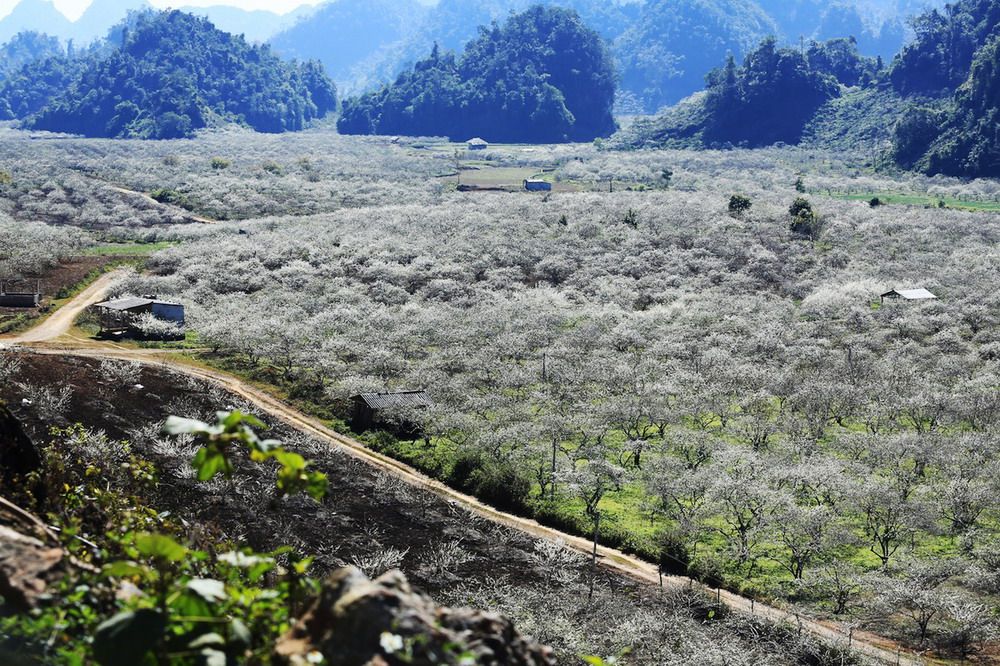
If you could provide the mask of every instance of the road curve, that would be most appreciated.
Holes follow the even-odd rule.
[[[0,341],[42,354],[136,361],[208,381],[244,398],[264,412],[381,470],[394,475],[415,486],[429,491],[442,498],[460,505],[480,516],[539,538],[564,542],[566,546],[589,556],[592,548],[591,541],[542,525],[534,520],[500,511],[419,472],[408,465],[370,449],[358,441],[330,429],[317,419],[309,416],[269,394],[227,373],[190,364],[175,355],[133,349],[65,336],[72,326],[74,318],[93,303],[99,302],[116,276],[108,273],[38,327],[27,333]],[[902,652],[890,639],[860,631],[849,632],[841,626],[805,618],[796,613],[760,603],[730,592],[711,590],[686,578],[664,577],[665,584],[676,586],[693,585],[712,595],[718,594],[721,601],[734,610],[799,627],[803,631],[841,646],[850,645],[855,653],[882,663],[904,666],[920,666],[927,663],[918,656]],[[598,553],[603,566],[644,583],[659,584],[659,577],[656,566],[617,550],[599,546]],[[60,315],[59,320],[48,323]]]

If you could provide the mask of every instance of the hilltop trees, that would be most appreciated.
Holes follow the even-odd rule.
[[[95,51],[78,60],[59,55],[28,64],[25,69],[11,75],[0,91],[0,112],[23,120],[31,128],[101,137],[162,139],[183,137],[218,120],[244,123],[261,132],[300,131],[308,121],[325,116],[336,108],[336,91],[318,63],[284,64],[264,46],[250,46],[241,38],[216,30],[208,21],[176,11],[158,13],[148,12],[134,16],[122,31],[122,45],[107,52]]]
[[[597,34],[584,26],[574,11],[536,7],[510,18],[502,27],[496,24],[482,29],[478,38],[469,43],[461,56],[434,48],[430,56],[399,76],[393,84],[346,102],[338,127],[342,133],[363,134],[435,135],[463,139],[478,136],[495,141],[551,142],[584,141],[611,134],[615,127],[611,112],[615,88],[612,63]]]

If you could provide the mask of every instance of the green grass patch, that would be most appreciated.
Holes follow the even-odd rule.
[[[823,196],[849,201],[863,201],[868,202],[877,197],[883,205],[895,205],[916,206],[930,208],[946,208],[982,212],[1000,212],[1000,202],[994,201],[968,200],[962,200],[946,197],[935,197],[927,195],[900,193],[878,193],[874,192],[862,193],[849,193],[831,192]],[[944,206],[939,205],[943,202]]]
[[[148,256],[158,251],[177,245],[179,243],[172,241],[163,241],[150,243],[137,242],[105,243],[93,246],[86,249],[80,254],[87,256],[117,257],[122,256]]]

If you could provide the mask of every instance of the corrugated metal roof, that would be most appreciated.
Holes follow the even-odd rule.
[[[434,404],[426,391],[415,391],[396,392],[382,393],[363,393],[354,397],[363,401],[371,408],[375,410],[415,408],[432,406]]]
[[[106,309],[124,311],[133,309],[139,307],[144,307],[152,304],[153,300],[143,298],[131,297],[103,302],[95,304],[95,307]]]
[[[95,307],[121,311],[126,311],[140,307],[144,307],[155,304],[159,305],[176,306],[182,306],[178,303],[146,298],[132,297],[118,299],[95,304]]]
[[[927,289],[921,288],[916,289],[900,290],[892,290],[882,295],[883,298],[892,297],[899,297],[905,300],[917,300],[936,299],[937,297]]]
[[[467,143],[470,145],[488,145],[488,142],[481,138],[477,137],[476,138],[470,139]]]

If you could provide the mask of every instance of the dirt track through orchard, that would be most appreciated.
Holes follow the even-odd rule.
[[[263,412],[307,434],[341,449],[353,456],[442,498],[460,505],[483,517],[539,538],[562,542],[568,547],[589,555],[593,547],[590,541],[540,524],[534,520],[502,512],[421,473],[403,463],[374,451],[357,441],[332,430],[316,419],[301,412],[269,394],[227,373],[190,364],[174,353],[157,350],[138,350],[107,343],[71,337],[70,332],[77,317],[88,307],[104,298],[118,274],[109,272],[98,280],[34,329],[19,335],[0,337],[0,344],[21,347],[36,353],[134,361],[160,367],[211,382],[251,402]],[[664,577],[664,584],[672,586],[695,585],[737,611],[796,626],[803,631],[841,646],[848,646],[849,631],[837,625],[817,621],[725,591],[717,592],[682,577]],[[856,653],[883,663],[915,666],[927,663],[918,656],[897,651],[898,647],[888,639],[862,631],[853,631],[849,644]],[[598,551],[602,566],[648,584],[659,585],[659,577],[656,566],[611,548],[599,546]]]

